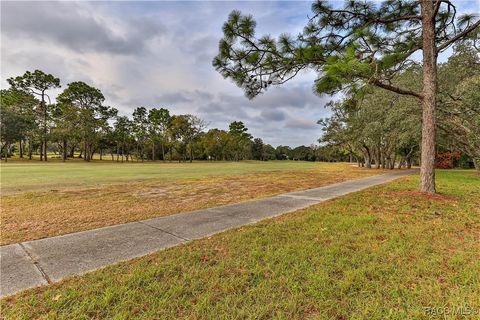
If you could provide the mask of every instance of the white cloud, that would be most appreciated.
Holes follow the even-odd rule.
[[[131,2],[1,2],[2,88],[6,85],[6,78],[22,74],[27,70],[40,69],[60,77],[64,88],[68,82],[80,80],[100,88],[106,97],[106,103],[117,108],[124,114],[129,114],[136,106],[157,107],[167,107],[174,113],[196,113],[210,123],[210,127],[228,128],[228,123],[235,120],[243,121],[250,129],[251,133],[274,145],[285,144],[296,145],[313,143],[320,134],[320,128],[314,123],[329,112],[323,107],[327,99],[320,98],[311,93],[315,73],[307,72],[282,87],[273,88],[253,100],[246,99],[240,89],[217,73],[211,65],[211,60],[217,52],[218,40],[222,37],[221,27],[231,10],[238,9],[245,13],[251,13],[257,21],[259,34],[269,33],[275,36],[285,31],[295,34],[301,31],[310,12],[310,2],[263,2],[143,2],[139,3]]]

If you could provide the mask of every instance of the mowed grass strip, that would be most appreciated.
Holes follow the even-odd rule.
[[[74,188],[84,188],[139,181],[176,181],[190,179],[200,179],[209,177],[278,171],[313,169],[321,166],[325,171],[338,171],[346,164],[324,163],[318,163],[298,161],[275,161],[209,162],[205,161],[189,163],[167,162],[158,161],[154,162],[125,162],[99,161],[85,162],[80,159],[70,160],[64,163],[58,160],[52,160],[46,163],[16,159],[10,159],[8,163],[2,162],[0,167],[1,175],[1,194],[6,195],[31,191],[41,191],[60,190]]]
[[[341,164],[293,162],[248,162],[244,163],[218,163],[215,172],[210,164],[184,164],[168,165],[136,164],[124,166],[114,163],[93,165],[88,174],[84,170],[82,179],[87,181],[101,169],[105,176],[110,169],[115,173],[109,173],[113,179],[124,172],[124,167],[132,169],[131,179],[121,184],[92,185],[82,188],[74,183],[69,187],[58,187],[46,186],[44,192],[27,192],[2,196],[1,244],[6,244],[41,238],[156,217],[243,201],[291,191],[316,187],[347,180],[382,173],[376,170],[363,170],[346,163]],[[35,171],[34,176],[43,175],[46,168],[51,170],[52,179],[59,179],[63,174],[59,174],[54,164],[47,167],[35,165],[39,172]],[[159,171],[164,173],[154,179],[142,180],[149,170],[154,177]],[[72,166],[76,164],[66,164]]]
[[[474,308],[480,307],[480,178],[471,171],[439,171],[438,175],[439,195],[431,196],[417,193],[418,177],[407,177],[390,184],[372,188],[323,203],[310,208],[176,247],[46,287],[30,290],[0,302],[5,319],[235,319],[429,319],[442,317],[429,315],[425,311],[427,307]],[[471,314],[467,318],[476,319],[479,315]],[[454,314],[445,318],[456,319]]]

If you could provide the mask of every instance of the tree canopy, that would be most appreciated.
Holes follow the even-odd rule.
[[[266,90],[271,86],[283,84],[298,74],[301,70],[309,68],[319,72],[314,88],[319,94],[328,93],[335,93],[342,90],[358,90],[367,85],[375,85],[398,93],[421,97],[420,92],[392,84],[392,78],[407,67],[416,63],[411,58],[414,53],[422,49],[422,11],[419,1],[400,1],[390,0],[379,3],[368,1],[346,1],[344,6],[340,8],[326,1],[318,1],[312,4],[312,14],[302,33],[295,36],[286,33],[282,34],[276,39],[269,35],[257,37],[255,31],[256,23],[252,15],[245,15],[237,10],[232,11],[223,27],[224,36],[219,42],[219,52],[213,61],[213,66],[225,77],[231,79],[244,90],[247,96],[251,98]],[[457,15],[455,6],[448,1],[431,1],[434,3],[436,30],[435,44],[438,52],[442,52],[458,40],[477,40],[480,22],[474,14]]]
[[[340,6],[324,1],[316,1],[312,6],[313,13],[303,31],[296,36],[284,34],[275,39],[268,34],[257,38],[255,33],[256,23],[252,16],[233,10],[223,26],[224,37],[219,42],[219,52],[213,60],[213,66],[226,78],[231,79],[244,90],[247,97],[253,98],[273,85],[280,85],[296,76],[303,69],[314,69],[318,74],[314,87],[317,94],[333,94],[341,91],[347,94],[362,94],[374,86],[402,95],[412,96],[420,100],[422,104],[421,175],[420,191],[435,193],[435,174],[437,87],[437,55],[454,44],[469,41],[475,43],[478,38],[480,21],[475,14],[458,15],[455,5],[447,0],[413,0],[401,1],[391,0],[376,2],[351,0]],[[411,58],[418,51],[422,52],[422,89],[414,90],[394,83],[394,78],[418,62]]]

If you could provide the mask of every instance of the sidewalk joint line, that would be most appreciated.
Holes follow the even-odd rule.
[[[285,197],[297,199],[309,200],[313,201],[322,202],[327,200],[329,199],[322,198],[312,197],[296,195],[286,194],[281,194],[277,196],[284,197]]]
[[[48,284],[51,284],[52,282],[49,277],[43,269],[39,264],[33,257],[24,245],[23,243],[18,243],[19,245],[27,255],[31,262],[40,273],[44,279]]]
[[[137,221],[137,223],[139,223],[143,225],[147,226],[160,231],[171,235],[182,240],[187,241],[191,241],[191,239],[185,238],[180,236],[173,233],[160,228],[153,226],[142,221]]]

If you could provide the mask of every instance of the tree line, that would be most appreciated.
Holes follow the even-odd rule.
[[[331,117],[320,120],[324,133],[320,140],[323,144],[342,149],[346,153],[351,154],[361,166],[381,168],[408,167],[419,162],[422,118],[421,109],[417,100],[408,96],[403,96],[378,88],[370,88],[366,91],[352,93],[340,101],[329,103],[333,113]],[[436,133],[437,146],[436,150],[437,166],[442,167],[452,166],[454,162],[464,167],[472,165],[480,171],[480,90],[480,57],[477,50],[469,46],[461,45],[454,48],[454,52],[447,61],[438,65],[438,83],[439,87],[437,123],[438,129]],[[417,91],[421,83],[421,66],[413,65],[393,79],[392,83]]]
[[[176,161],[211,160],[237,161],[246,159],[263,160],[280,160],[291,159],[313,161],[319,160],[330,161],[338,160],[338,155],[324,147],[322,151],[316,146],[301,146],[294,148],[283,146],[274,147],[251,135],[243,122],[237,121],[230,123],[228,131],[215,128],[207,130],[207,122],[192,114],[173,115],[167,108],[154,108],[138,107],[134,109],[131,117],[120,115],[117,109],[104,104],[105,98],[100,90],[83,82],[72,82],[57,96],[54,104],[50,99],[51,90],[60,88],[60,79],[39,69],[7,80],[11,87],[1,91],[1,155],[6,160],[13,155],[23,158],[33,159],[34,155],[39,155],[40,161],[47,161],[52,153],[64,161],[76,157],[89,162],[96,153],[100,159],[110,156],[112,161],[129,161],[160,160]]]

